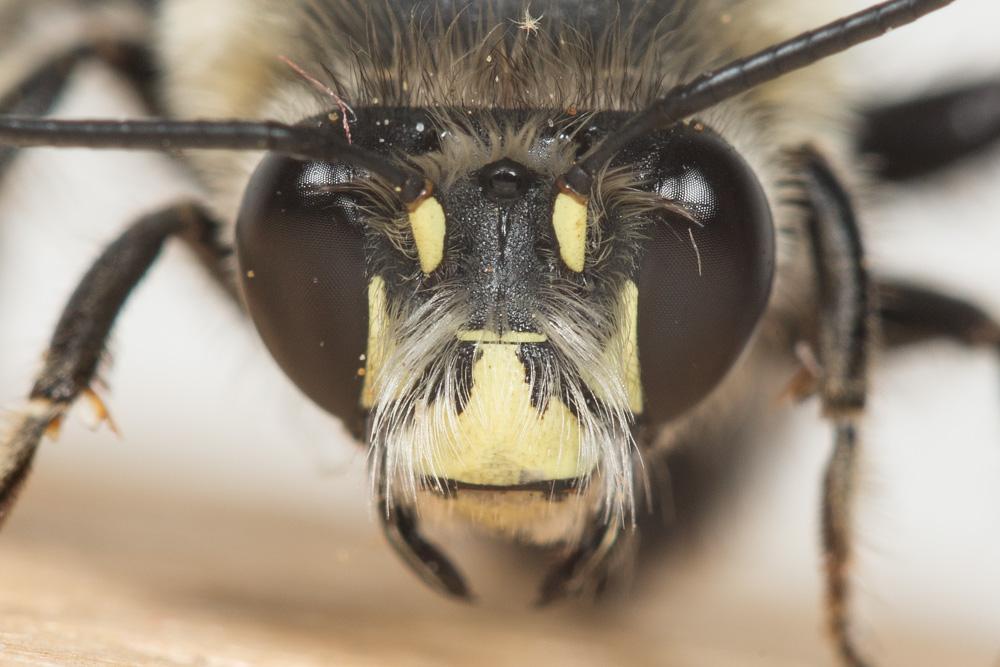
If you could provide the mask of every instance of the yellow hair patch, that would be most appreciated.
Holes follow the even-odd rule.
[[[588,211],[586,203],[567,193],[562,192],[557,195],[554,205],[552,221],[562,260],[570,270],[582,273],[585,263],[587,224]]]
[[[433,272],[442,263],[444,252],[444,243],[446,231],[446,218],[442,206],[435,197],[426,197],[409,214],[409,219],[420,262],[421,270],[426,274]]]

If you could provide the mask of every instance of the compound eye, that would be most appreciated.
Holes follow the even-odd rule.
[[[652,147],[644,149],[648,181],[663,198],[676,204],[681,211],[668,213],[651,222],[638,275],[638,351],[646,417],[653,424],[671,421],[704,399],[721,382],[749,342],[769,300],[774,271],[774,228],[766,196],[751,168],[731,146],[714,133],[681,127],[652,142]]]
[[[248,185],[237,224],[236,245],[244,295],[250,313],[262,339],[283,370],[304,393],[323,408],[341,418],[356,433],[360,432],[362,421],[361,399],[368,331],[368,283],[366,279],[365,238],[356,201],[345,186],[352,181],[352,172],[345,166],[321,163],[304,163],[284,156],[268,155],[259,166]]]

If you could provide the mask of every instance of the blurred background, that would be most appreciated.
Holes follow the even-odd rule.
[[[45,442],[14,515],[0,536],[0,663],[220,665],[432,664],[715,665],[833,665],[821,625],[818,532],[819,480],[830,442],[815,401],[775,414],[764,458],[691,543],[653,564],[638,589],[603,610],[578,605],[540,613],[524,604],[490,600],[489,591],[534,577],[488,544],[464,546],[460,560],[487,599],[473,609],[440,599],[412,577],[383,542],[369,505],[365,455],[347,440],[338,424],[307,403],[279,372],[249,326],[180,247],[171,246],[134,296],[114,333],[104,394],[122,437],[102,428],[91,432],[86,405],[77,405],[58,442]],[[860,495],[857,619],[863,644],[884,666],[1000,666],[1000,366],[993,355],[936,343],[878,359]],[[141,154],[38,150],[23,155],[0,190],[0,405],[16,406],[27,389],[63,303],[90,261],[134,216],[197,191],[168,160]],[[872,266],[889,275],[917,277],[966,296],[1000,316],[1000,149],[905,188],[878,188],[864,203]],[[1000,8],[994,0],[961,0],[940,14],[840,58],[854,85],[875,99],[888,101],[942,85],[1000,75]],[[141,108],[125,87],[100,67],[84,67],[57,111],[61,117],[121,117],[139,114]],[[830,17],[866,2],[830,2]]]

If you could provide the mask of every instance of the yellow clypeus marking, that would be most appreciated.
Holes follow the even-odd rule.
[[[435,197],[426,197],[409,213],[409,219],[420,262],[421,270],[426,274],[433,272],[442,263],[444,252],[444,243],[446,231],[446,221],[445,214],[441,205]]]
[[[547,342],[547,337],[543,334],[531,332],[517,332],[511,331],[500,335],[493,331],[481,330],[463,330],[458,332],[457,339],[463,342],[495,343],[514,344],[541,343]]]
[[[385,357],[385,347],[388,343],[386,336],[387,302],[385,282],[380,276],[376,276],[370,281],[368,291],[369,321],[368,338],[365,361],[364,383],[362,391],[361,403],[363,408],[370,409],[374,404],[374,383]]]
[[[587,226],[587,217],[588,213],[586,203],[568,193],[562,192],[557,195],[554,205],[552,221],[562,260],[570,270],[582,273],[585,263]]]
[[[480,344],[481,355],[473,369],[473,390],[464,411],[458,417],[454,413],[454,405],[439,400],[426,409],[430,412],[422,421],[430,427],[425,437],[435,444],[433,454],[417,463],[419,473],[426,476],[436,476],[473,484],[494,485],[512,485],[543,481],[584,477],[594,470],[597,461],[581,455],[581,433],[578,420],[562,402],[553,396],[543,415],[531,403],[530,385],[526,382],[524,366],[518,358],[516,344]]]

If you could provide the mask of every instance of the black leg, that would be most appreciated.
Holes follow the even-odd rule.
[[[876,157],[876,166],[885,178],[897,180],[920,176],[948,166],[995,144],[1000,138],[1000,80],[954,89],[931,96],[871,110],[865,114],[859,149]]]
[[[103,41],[77,47],[43,63],[12,89],[0,96],[0,115],[36,117],[48,114],[58,101],[77,65],[88,60],[101,60],[124,76],[137,89],[150,111],[159,108],[154,85],[156,77],[156,70],[151,52],[145,47],[127,42]],[[9,146],[0,146],[0,177],[15,157],[17,149]]]
[[[877,287],[882,336],[887,345],[894,347],[918,343],[933,339],[945,339],[969,346],[991,346],[1000,351],[1000,324],[980,308],[960,299],[926,288],[898,282],[880,282]]]
[[[814,255],[819,303],[817,345],[821,368],[820,389],[824,414],[834,425],[835,447],[825,473],[822,507],[822,536],[825,555],[827,622],[843,664],[853,667],[862,667],[868,664],[855,645],[850,624],[850,568],[852,557],[852,509],[859,444],[857,425],[866,403],[869,348],[871,341],[872,295],[864,260],[860,234],[850,198],[824,159],[810,148],[801,153],[804,180],[812,212],[809,229]]]
[[[89,388],[94,378],[113,324],[128,297],[157,257],[165,241],[172,237],[182,238],[196,248],[200,257],[221,259],[226,252],[215,243],[215,222],[203,211],[195,205],[179,205],[139,220],[107,248],[87,272],[72,295],[62,314],[45,356],[43,368],[37,377],[26,407],[14,415],[10,428],[0,439],[0,523],[5,518],[27,475],[35,450],[46,431],[57,428],[66,411],[81,394],[90,397],[102,411],[103,407]]]

